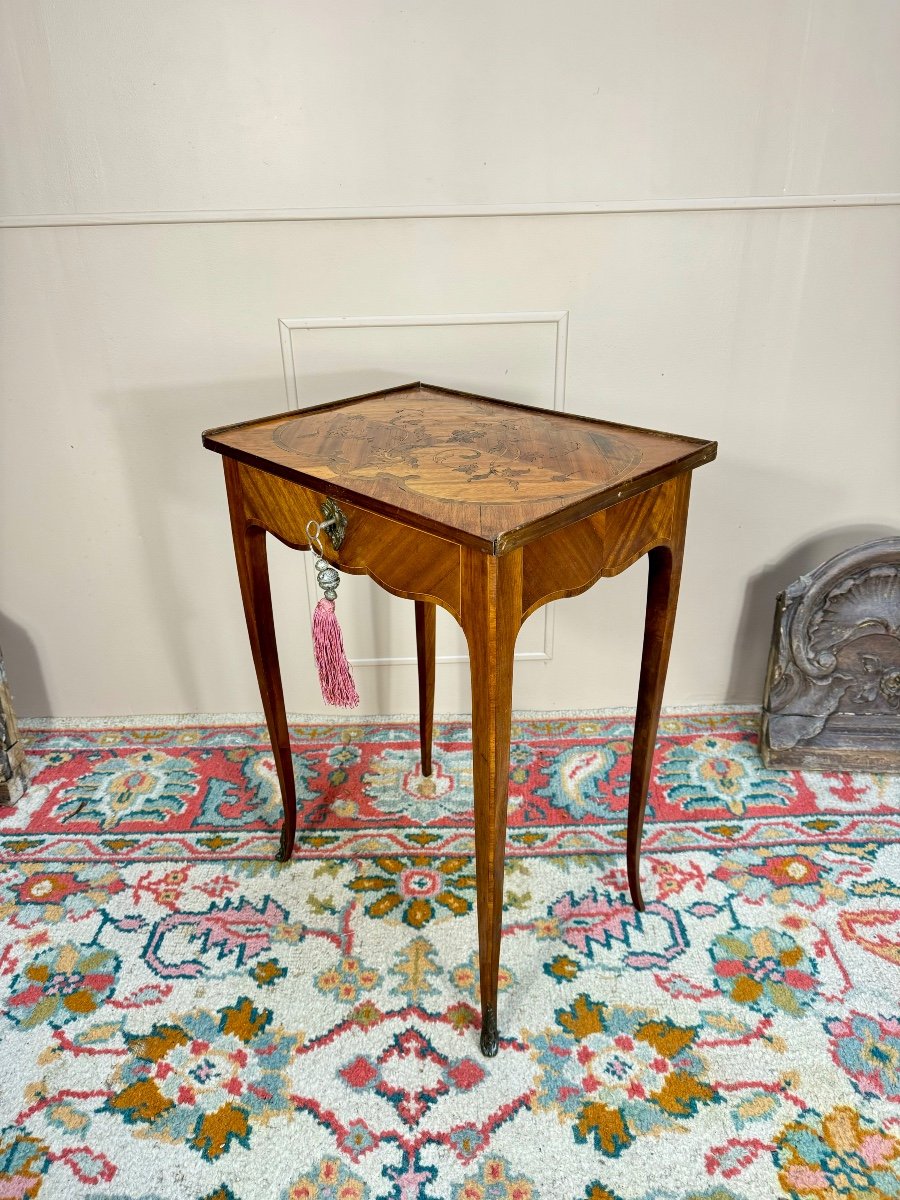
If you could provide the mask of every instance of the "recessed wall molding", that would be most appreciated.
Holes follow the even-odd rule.
[[[114,225],[126,225],[285,222],[435,218],[640,214],[690,212],[843,208],[900,205],[900,192],[875,193],[820,195],[743,196],[611,200],[555,203],[410,205],[389,207],[268,209],[183,210],[15,215],[0,218],[0,228],[84,227]]]
[[[302,407],[294,350],[293,332],[297,330],[377,328],[547,324],[555,325],[553,408],[562,412],[565,407],[565,395],[568,319],[568,310],[449,314],[281,318],[278,322],[288,407],[296,409]],[[517,661],[550,661],[553,656],[554,622],[554,606],[550,604],[543,609],[544,619],[542,646],[538,651],[519,651],[514,655]],[[381,656],[349,659],[353,666],[394,666],[415,664],[417,658],[406,656]],[[307,598],[311,617],[318,595],[310,566],[306,564]],[[463,655],[437,655],[437,661],[443,663],[468,661]]]
[[[293,342],[293,331],[299,329],[372,328],[523,324],[555,324],[556,330],[554,373],[553,409],[564,411],[568,324],[568,310],[541,311],[418,315],[352,316],[297,318],[280,318],[278,322],[288,405],[292,408],[300,408],[300,403]]]

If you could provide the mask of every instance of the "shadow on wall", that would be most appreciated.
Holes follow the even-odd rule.
[[[799,544],[777,562],[768,566],[749,580],[737,630],[727,695],[732,701],[743,703],[762,703],[777,595],[796,579],[845,550],[878,539],[898,535],[898,528],[881,525],[855,525],[820,533]]]
[[[0,611],[0,649],[3,653],[9,689],[14,703],[17,718],[21,720],[25,716],[44,716],[51,712],[49,696],[35,645],[27,631]]]
[[[217,656],[231,653],[230,645],[214,645],[207,614],[196,606],[198,593],[188,584],[192,574],[187,568],[211,543],[215,555],[231,556],[231,542],[220,460],[201,447],[201,431],[287,410],[283,378],[274,376],[154,389],[140,389],[105,395],[104,400],[119,445],[133,527],[143,549],[144,578],[136,582],[150,598],[169,671],[177,683],[189,711],[205,708],[204,693],[208,691]],[[302,406],[408,382],[408,375],[358,371],[320,375],[304,374],[300,379]],[[228,594],[230,604],[240,605],[236,579]]]

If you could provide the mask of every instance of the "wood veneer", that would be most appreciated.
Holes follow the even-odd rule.
[[[324,540],[325,556],[343,571],[368,574],[391,593],[415,600],[422,768],[430,774],[435,672],[435,604],[446,608],[463,627],[469,649],[472,689],[475,841],[483,1054],[494,1055],[498,1048],[497,1002],[515,640],[525,617],[548,601],[584,591],[603,576],[616,575],[647,554],[649,562],[647,605],[630,786],[626,854],[630,892],[637,908],[644,909],[639,876],[640,841],[680,581],[692,469],[715,458],[716,443],[595,420],[418,383],[206,432],[203,444],[223,455],[235,553],[249,637],[286,812],[279,856],[289,859],[295,836],[296,796],[266,564],[265,532],[307,550],[306,522],[321,520],[324,499],[337,499],[348,521],[339,551]]]

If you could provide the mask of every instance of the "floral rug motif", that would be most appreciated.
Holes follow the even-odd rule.
[[[277,851],[282,812],[273,757],[264,727],[241,725],[99,726],[69,729],[53,722],[27,727],[32,783],[17,808],[0,812],[0,861],[123,861],[271,859]],[[756,751],[757,714],[721,710],[662,717],[644,833],[645,851],[717,850],[780,844],[817,844],[823,841],[900,841],[900,784],[897,777],[765,770]],[[297,857],[473,854],[474,846],[470,726],[458,720],[436,724],[432,777],[421,775],[416,723],[371,721],[291,726],[298,807]],[[508,855],[619,853],[624,844],[633,721],[626,716],[523,718],[513,724],[510,774]]]
[[[446,721],[437,729],[434,777],[420,777],[414,726],[398,723],[293,727],[301,822],[296,861],[274,863],[280,809],[271,756],[258,727],[29,728],[33,786],[0,827],[0,1200],[770,1200],[900,1200],[900,777],[765,771],[757,756],[751,715],[719,711],[665,717],[655,769],[643,864],[646,911],[639,915],[628,901],[623,856],[631,725],[622,717],[522,719],[514,730],[497,1058],[480,1057],[470,759],[465,725]]]

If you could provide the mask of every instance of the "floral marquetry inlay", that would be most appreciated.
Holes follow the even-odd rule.
[[[497,553],[522,545],[547,532],[648,490],[715,457],[715,443],[417,383],[207,431],[204,445],[247,466],[311,490],[344,506],[348,503],[453,541]],[[275,501],[257,492],[279,490],[281,485],[244,475],[252,519],[291,544],[304,544],[305,515],[298,532],[283,515],[296,512],[296,496]],[[350,542],[359,547],[352,513],[348,513]],[[323,500],[313,500],[317,520]]]
[[[641,450],[612,431],[573,431],[550,415],[512,411],[503,419],[485,416],[483,404],[463,399],[444,399],[414,406],[391,395],[359,408],[331,410],[304,422],[289,419],[273,430],[275,444],[297,456],[298,466],[333,472],[334,476],[369,479],[387,476],[410,490],[438,499],[472,503],[513,503],[548,495],[576,496],[599,486],[612,485],[641,464]]]

